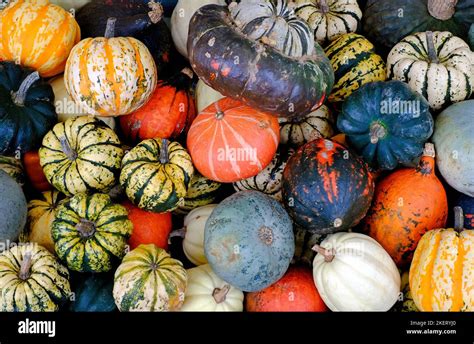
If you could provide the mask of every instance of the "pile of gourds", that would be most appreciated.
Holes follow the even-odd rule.
[[[474,41],[474,2],[470,0],[237,0],[109,0],[85,1],[11,0],[0,12],[0,268],[0,311],[299,311],[474,311],[474,147]]]

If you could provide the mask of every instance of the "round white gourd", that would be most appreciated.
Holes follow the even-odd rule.
[[[337,233],[327,237],[320,245],[315,245],[315,249],[318,253],[313,262],[313,278],[320,295],[327,306],[333,311],[387,311],[395,304],[399,296],[401,281],[400,274],[393,260],[380,244],[370,237],[359,233]]]
[[[180,310],[183,311],[210,311],[217,312],[228,311],[239,312],[243,311],[243,304],[244,296],[243,292],[230,285],[221,279],[214,273],[209,265],[205,264],[187,270],[188,282],[184,302]]]

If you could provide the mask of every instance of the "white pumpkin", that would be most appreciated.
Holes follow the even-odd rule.
[[[197,113],[201,113],[207,107],[217,101],[225,97],[223,95],[206,84],[200,79],[197,83],[195,93]]]
[[[66,89],[63,75],[60,75],[49,82],[53,90],[55,97],[55,109],[58,116],[58,121],[63,122],[70,118],[78,116],[85,116],[89,114],[77,103],[71,98]],[[101,120],[108,125],[111,129],[115,129],[116,125],[114,117],[96,117]]]
[[[359,233],[337,233],[327,237],[321,244],[314,247],[318,253],[313,262],[313,278],[320,295],[327,306],[333,311],[388,311],[396,302],[399,296],[401,284],[400,274],[393,260],[380,244],[370,237]]]
[[[211,4],[222,5],[226,5],[225,0],[179,0],[172,14],[171,21],[171,31],[173,40],[176,47],[180,54],[187,58],[188,57],[187,48],[187,41],[188,37],[189,25],[191,19],[194,14],[200,7]]]
[[[188,282],[184,302],[180,310],[183,311],[207,311],[220,312],[227,311],[239,312],[243,311],[243,304],[244,296],[243,292],[230,285],[218,277],[212,270],[210,265],[206,264],[187,270]]]
[[[69,11],[73,8],[76,12],[78,10],[88,3],[92,1],[93,0],[50,0],[50,3],[52,3],[60,6]]]
[[[183,250],[186,256],[193,264],[198,265],[208,264],[204,251],[204,231],[206,222],[208,218],[217,205],[215,204],[210,204],[193,210],[185,217],[184,222],[185,236],[182,244],[183,246]]]

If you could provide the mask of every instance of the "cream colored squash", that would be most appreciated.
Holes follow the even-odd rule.
[[[84,116],[89,114],[82,108],[71,98],[67,92],[64,82],[64,76],[60,75],[49,82],[53,90],[55,97],[55,106],[56,112],[58,116],[58,121],[63,122],[70,118],[78,116]],[[115,129],[116,125],[114,117],[96,117],[106,123],[110,128]]]
[[[204,251],[204,232],[206,221],[216,206],[216,204],[210,204],[193,210],[186,216],[184,220],[185,236],[183,242],[183,250],[186,256],[193,264],[198,265],[208,264]]]
[[[171,31],[173,40],[176,47],[180,54],[187,58],[188,57],[187,48],[187,41],[190,21],[195,12],[201,7],[209,4],[226,5],[225,0],[179,0],[176,6],[173,11],[171,19]]]
[[[187,270],[188,282],[183,306],[181,307],[181,311],[212,311],[216,312],[229,311],[239,312],[243,311],[243,304],[244,296],[243,292],[228,284],[217,276],[212,270],[210,265],[206,264]]]
[[[398,299],[401,285],[401,280],[399,272],[395,264],[387,252],[371,237],[358,233],[337,233],[327,237],[320,245],[315,245],[314,249],[318,252],[313,262],[313,277],[317,288],[325,304],[333,311],[388,311]]]
[[[199,80],[196,86],[196,93],[195,91],[196,102],[197,114],[201,113],[207,107],[217,101],[225,97],[223,95],[206,84],[201,80]]]

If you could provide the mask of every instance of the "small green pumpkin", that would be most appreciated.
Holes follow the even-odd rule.
[[[56,258],[47,250],[39,245],[31,243],[24,244],[12,247],[11,249],[0,254],[0,311],[7,312],[46,312],[57,311],[60,305],[68,299],[71,293],[68,270],[58,262]]]
[[[118,268],[115,273],[113,293],[116,304],[120,311],[171,311],[178,310],[184,302],[185,294],[187,283],[187,274],[181,262],[173,258],[164,250],[152,244],[138,246],[127,254]]]
[[[126,208],[118,204],[113,204],[109,196],[104,194],[96,194],[90,195],[78,194],[59,207],[52,228],[52,235],[55,245],[56,252],[60,259],[66,262],[69,269],[81,272],[105,272],[110,270],[115,259],[124,257],[128,237],[131,235],[133,226],[129,219]]]
[[[120,183],[125,190],[128,197],[132,203],[141,208],[148,211],[161,212],[171,211],[177,208],[179,204],[183,204],[185,198],[187,194],[188,186],[194,174],[194,170],[190,155],[178,142],[170,142],[165,139],[149,139],[143,141],[127,153],[123,159],[122,164],[122,170],[120,176]]]
[[[14,158],[16,157],[12,157],[4,156],[0,155],[0,170],[2,170],[8,174],[14,179],[18,182],[18,184],[22,185],[24,184],[24,180],[23,167],[21,161],[21,160]]]

